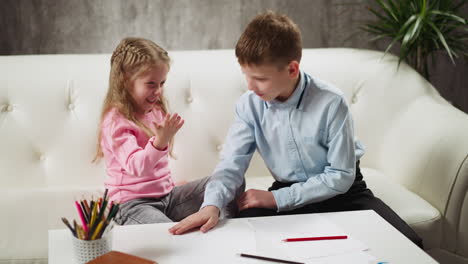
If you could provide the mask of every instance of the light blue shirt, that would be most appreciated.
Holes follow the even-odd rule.
[[[266,102],[250,91],[243,94],[236,104],[235,120],[230,128],[220,161],[216,167],[210,181],[206,187],[203,207],[210,205],[222,208],[235,198],[236,190],[243,184],[245,172],[255,151],[259,152],[274,179],[284,183],[296,182],[290,186],[272,191],[278,207],[278,211],[288,211],[308,204],[322,201],[347,192],[354,181],[356,161],[364,155],[364,149],[358,140],[354,138],[354,133],[352,117],[342,92],[335,87],[318,79],[313,78],[301,71],[300,80],[292,95],[284,102],[274,101]]]

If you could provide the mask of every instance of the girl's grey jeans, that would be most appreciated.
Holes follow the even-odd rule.
[[[120,205],[119,211],[115,218],[116,223],[122,225],[144,224],[157,223],[177,222],[194,213],[199,210],[204,198],[205,187],[211,177],[206,177],[201,179],[190,182],[183,185],[174,187],[172,191],[164,197],[156,198],[140,198],[128,201]],[[222,208],[222,216],[229,218],[235,217],[238,212],[237,204],[234,199],[226,208]],[[238,192],[238,195],[244,191],[245,183]]]

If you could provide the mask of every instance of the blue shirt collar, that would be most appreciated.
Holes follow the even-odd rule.
[[[300,79],[293,93],[286,101],[282,102],[275,99],[271,101],[265,101],[265,105],[267,109],[271,107],[277,107],[284,108],[293,107],[298,109],[302,109],[303,107],[302,101],[304,94],[309,82],[307,75],[302,71],[300,71]]]

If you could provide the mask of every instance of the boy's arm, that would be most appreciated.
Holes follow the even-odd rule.
[[[254,130],[253,126],[247,122],[247,118],[243,116],[243,112],[238,105],[236,108],[236,114],[234,123],[230,127],[226,142],[221,156],[221,160],[216,167],[212,176],[206,187],[204,200],[200,211],[184,219],[180,223],[169,229],[172,234],[182,234],[191,229],[201,226],[200,231],[205,232],[215,226],[218,220],[220,209],[226,206],[227,204],[235,199],[236,191],[240,188],[244,181],[244,174],[256,149]]]
[[[234,199],[237,191],[244,182],[244,174],[248,167],[256,148],[254,132],[254,128],[243,115],[243,111],[236,107],[235,122],[231,125],[221,156],[221,160],[217,165],[206,187],[205,192],[204,201],[200,208],[210,205],[216,206],[221,209]]]
[[[341,99],[334,102],[331,106],[327,117],[326,142],[328,149],[327,158],[328,164],[324,169],[323,173],[315,175],[309,175],[308,181],[296,183],[286,188],[272,191],[278,207],[278,211],[288,211],[312,203],[323,201],[348,191],[355,179],[355,169],[356,157],[355,150],[354,131],[351,114],[346,103]]]

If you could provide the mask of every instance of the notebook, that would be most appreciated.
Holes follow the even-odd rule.
[[[112,251],[100,256],[93,260],[92,260],[86,264],[125,264],[129,263],[134,264],[158,264],[157,262],[139,257],[134,255],[129,254],[117,251]]]

